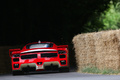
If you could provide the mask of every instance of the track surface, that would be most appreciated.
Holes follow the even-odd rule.
[[[84,74],[75,72],[71,72],[63,73],[54,72],[50,73],[52,72],[48,72],[46,73],[34,73],[25,75],[21,75],[13,76],[12,74],[0,75],[0,80],[120,80],[120,75],[103,75],[89,74]]]

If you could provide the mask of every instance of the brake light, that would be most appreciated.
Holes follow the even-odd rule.
[[[67,52],[63,50],[58,50],[58,54],[65,54]]]

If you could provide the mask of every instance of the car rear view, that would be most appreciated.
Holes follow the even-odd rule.
[[[12,67],[13,75],[17,74],[21,72],[21,73],[33,71],[37,71],[50,70],[60,70],[58,71],[64,70],[69,71],[68,53],[68,48],[67,50],[68,46],[66,45],[62,45],[58,46],[55,44],[51,42],[34,42],[36,43],[31,43],[24,46],[22,50],[18,49],[10,49],[9,52],[11,59]]]

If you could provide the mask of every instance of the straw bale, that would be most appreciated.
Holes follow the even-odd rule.
[[[120,69],[120,30],[111,30],[109,31],[104,31],[91,33],[79,34],[73,38],[73,42],[75,50],[75,55],[77,63],[78,69],[79,70],[83,67],[87,66],[92,64],[93,65],[99,68],[100,69],[109,68],[116,69]]]
[[[95,64],[95,59],[93,55],[95,54],[95,48],[93,47],[95,47],[93,38],[93,34],[83,34],[74,38],[77,38],[73,40],[76,40],[72,42],[77,45],[74,45],[75,49],[76,47],[75,52],[79,53],[75,55],[76,59],[76,60],[78,64],[77,64],[79,68],[83,68],[82,67],[87,65],[85,64],[89,65],[90,63]],[[80,39],[81,42],[79,42]]]

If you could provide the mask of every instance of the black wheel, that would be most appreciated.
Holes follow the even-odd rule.
[[[17,75],[22,75],[24,73],[21,71],[12,71],[12,73],[14,76]]]
[[[69,68],[67,67],[62,67],[64,68],[60,68],[59,71],[60,72],[69,72]]]

